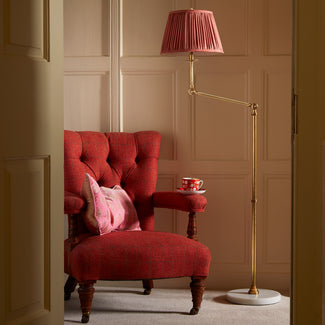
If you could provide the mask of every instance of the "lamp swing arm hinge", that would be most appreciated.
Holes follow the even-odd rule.
[[[188,94],[192,96],[192,95],[196,95],[210,98],[215,99],[222,101],[233,103],[245,106],[252,109],[252,115],[256,115],[256,111],[258,107],[259,106],[255,103],[251,103],[231,98],[216,95],[203,92],[199,91],[197,91],[195,87],[194,74],[194,64],[195,60],[193,51],[189,54],[189,58],[188,60],[190,64],[190,85],[188,90]]]

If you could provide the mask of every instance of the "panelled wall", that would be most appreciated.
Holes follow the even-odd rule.
[[[108,0],[64,0],[64,41],[65,67],[64,91],[65,89],[65,128],[75,130],[92,130],[105,131],[109,129],[109,113],[110,109],[109,102],[110,93],[109,89],[110,67],[109,49],[110,39],[110,5]]]
[[[288,289],[290,285],[290,219],[291,191],[290,167],[291,151],[290,146],[291,38],[291,0],[286,0],[65,0],[65,128],[77,130],[119,131],[158,130],[162,135],[162,140],[157,190],[175,190],[184,175],[203,178],[208,205],[205,213],[198,215],[199,240],[209,246],[212,254],[212,261],[208,283],[209,288],[234,288],[250,286],[251,258],[251,153],[252,128],[250,112],[244,107],[205,98],[192,98],[187,93],[189,81],[189,65],[185,57],[160,57],[160,46],[169,11],[190,8],[213,10],[219,31],[225,54],[211,57],[200,57],[195,64],[196,85],[199,90],[259,104],[258,121],[258,263],[258,287]],[[168,210],[157,210],[156,229],[186,234],[187,218],[185,213]],[[159,280],[159,286],[188,286],[188,281],[176,280],[164,282]]]

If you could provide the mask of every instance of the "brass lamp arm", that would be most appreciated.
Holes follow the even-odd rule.
[[[219,96],[212,94],[201,92],[190,88],[187,92],[191,95],[197,95],[206,97],[216,99],[227,102],[238,104],[254,109],[256,109],[258,108],[258,104],[254,103],[251,103],[234,99],[225,97]]]
[[[252,109],[251,113],[253,126],[252,131],[252,196],[251,200],[252,208],[252,279],[251,286],[248,293],[251,294],[257,295],[259,291],[256,286],[256,224],[257,197],[256,192],[256,182],[257,160],[257,111],[258,105],[254,103],[250,103],[230,98],[215,95],[198,91],[195,89],[194,76],[194,52],[189,53],[190,73],[190,86],[188,91],[189,95],[195,95],[202,96],[223,101],[242,105]]]
[[[252,108],[255,112],[258,107],[259,106],[255,103],[251,103],[234,99],[215,95],[198,91],[195,89],[194,78],[194,61],[195,61],[193,52],[189,53],[190,73],[190,87],[188,91],[189,95],[197,95],[211,98],[233,103],[242,105],[251,108]]]

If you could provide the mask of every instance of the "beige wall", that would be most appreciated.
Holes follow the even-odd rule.
[[[91,0],[65,0],[65,129],[81,130],[118,131],[158,130],[162,135],[158,190],[174,190],[180,183],[181,176],[194,176],[203,178],[208,205],[205,213],[198,216],[199,240],[209,246],[213,257],[208,284],[210,288],[228,288],[247,287],[250,283],[250,255],[251,119],[245,108],[202,98],[189,98],[187,91],[189,80],[188,64],[184,57],[163,57],[159,55],[162,36],[169,11],[190,8],[213,10],[224,47],[225,55],[200,58],[195,67],[197,89],[216,94],[259,103],[261,107],[258,118],[258,287],[281,289],[288,289],[290,285],[290,217],[291,195],[290,162],[291,156],[290,139],[291,45],[291,0]],[[186,234],[187,214],[173,211],[158,210],[156,221],[156,229]],[[189,281],[176,280],[165,282],[169,285],[181,286]]]

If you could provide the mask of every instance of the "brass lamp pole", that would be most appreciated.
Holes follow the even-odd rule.
[[[195,89],[194,78],[194,53],[209,55],[214,55],[218,53],[223,53],[223,49],[218,31],[212,11],[203,10],[189,9],[170,12],[168,18],[162,43],[161,54],[170,55],[181,54],[185,53],[189,55],[190,71],[190,86],[188,90],[189,95],[197,95],[245,106],[250,109],[252,120],[252,197],[251,199],[252,211],[252,278],[250,289],[240,289],[232,290],[227,293],[227,300],[234,303],[253,305],[264,305],[276,303],[281,300],[281,295],[276,291],[265,289],[258,290],[256,286],[256,206],[257,204],[256,191],[257,147],[257,104],[219,96],[202,92]]]
[[[252,137],[252,196],[251,200],[252,208],[252,277],[251,286],[248,293],[257,295],[259,292],[256,286],[256,207],[257,203],[256,188],[256,182],[257,160],[257,113],[258,105],[254,103],[251,103],[229,98],[206,93],[195,90],[194,77],[194,53],[190,51],[189,55],[190,71],[190,87],[188,91],[189,95],[197,95],[219,100],[237,104],[245,106],[251,109],[252,122],[253,126]]]

